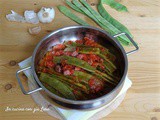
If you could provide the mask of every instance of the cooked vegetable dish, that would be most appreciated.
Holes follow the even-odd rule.
[[[58,44],[55,46],[53,46],[52,50],[48,51],[45,55],[40,61],[38,65],[37,72],[38,75],[40,80],[47,89],[51,92],[59,96],[67,99],[78,100],[87,100],[96,98],[102,96],[107,93],[111,91],[118,83],[120,80],[116,63],[116,59],[115,55],[112,54],[109,49],[106,48],[97,43],[93,40],[87,37],[82,38],[84,39],[73,41],[69,41],[65,42],[62,44]]]

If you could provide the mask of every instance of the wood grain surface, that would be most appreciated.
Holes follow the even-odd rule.
[[[15,73],[19,68],[17,63],[23,60],[32,55],[32,53],[36,45],[44,36],[52,31],[64,26],[77,25],[76,23],[72,21],[68,18],[61,14],[56,7],[58,5],[63,5],[65,0],[13,0],[15,1],[7,0],[0,0],[0,120],[55,120],[55,118],[51,117],[44,112],[40,112],[34,113],[25,111],[23,112],[5,112],[6,107],[33,108],[38,107],[28,95],[23,95],[15,77]],[[133,83],[124,100],[122,104],[112,113],[106,117],[101,120],[160,120],[160,13],[160,1],[156,0],[117,0],[121,3],[127,6],[129,13],[121,13],[109,8],[108,6],[105,6],[109,13],[118,20],[122,23],[126,25],[134,36],[134,40],[139,44],[140,50],[135,54],[128,56],[129,62],[129,67],[128,74]],[[40,34],[33,36],[28,33],[28,28],[38,26],[30,24],[24,23],[10,22],[6,20],[5,15],[10,13],[10,10],[13,10],[20,14],[23,14],[24,10],[34,10],[37,12],[42,6],[49,7],[54,7],[56,11],[56,16],[53,22],[48,24],[37,24],[43,28]],[[78,15],[83,19],[90,23],[91,25],[96,26],[96,24],[88,18],[80,14],[75,12]],[[98,0],[87,0],[95,9],[95,5],[97,5]],[[26,77],[23,75],[24,80],[23,83],[27,87]]]

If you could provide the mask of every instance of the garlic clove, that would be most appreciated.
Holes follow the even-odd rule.
[[[48,23],[52,22],[53,18],[54,20],[55,14],[55,10],[52,8],[48,8],[42,7],[38,13],[39,14],[37,14],[40,21],[40,22],[44,23]]]
[[[26,22],[25,18],[12,10],[11,9],[11,14],[6,15],[7,20],[10,21],[23,22],[23,23]]]
[[[41,27],[39,26],[37,27],[29,28],[29,33],[33,35],[35,35],[39,33],[40,33],[41,29]]]
[[[24,13],[24,16],[26,20],[28,23],[37,24],[39,23],[39,20],[37,14],[32,10],[28,11],[30,10],[26,10]]]

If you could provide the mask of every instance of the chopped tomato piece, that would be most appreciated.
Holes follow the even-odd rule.
[[[72,44],[73,42],[72,41],[68,41],[67,44]]]
[[[77,71],[80,71],[82,69],[79,67],[75,67],[76,72]]]
[[[82,59],[83,59],[83,54],[79,54],[77,57],[77,58]]]
[[[63,69],[62,67],[63,71],[68,70],[74,69],[74,66],[66,64],[67,65],[64,65]]]
[[[45,64],[45,66],[49,68],[53,68],[54,67],[54,63],[51,61],[46,61]]]
[[[90,88],[92,93],[96,93],[100,91],[100,89],[101,91],[103,87],[103,83],[99,80],[91,78],[88,83],[89,83]]]
[[[93,42],[95,41],[88,38],[89,37],[84,37],[85,43],[85,45],[92,46],[97,46],[97,43],[95,42]]]
[[[86,54],[83,54],[83,60],[86,61],[88,60],[88,58]]]
[[[76,43],[81,44],[83,44],[83,40],[76,40]]]
[[[46,68],[45,67],[42,71],[42,72],[47,73],[48,72]]]
[[[54,51],[61,50],[65,49],[65,45],[63,44],[59,44],[53,47],[53,49]]]
[[[106,69],[104,68],[106,67],[101,64],[99,64],[99,65],[102,70]]]
[[[39,66],[41,67],[45,66],[45,62],[44,59],[40,61]]]
[[[53,60],[53,56],[51,55],[47,55],[45,60],[48,61],[49,61]]]
[[[61,63],[62,66],[65,66],[66,64],[66,60],[62,60]]]
[[[97,67],[99,64],[100,63],[94,62],[92,65],[92,66]]]
[[[86,54],[80,54],[76,57],[85,61],[89,60],[88,59],[88,58]]]
[[[63,50],[58,50],[60,51],[55,51],[54,55],[57,56],[63,55]]]
[[[68,51],[63,53],[65,54],[63,55],[66,55],[71,56],[72,54],[72,52]]]
[[[74,69],[70,70],[71,74],[72,76],[74,73]]]

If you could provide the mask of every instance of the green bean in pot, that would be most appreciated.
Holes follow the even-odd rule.
[[[60,93],[66,98],[75,100],[75,96],[71,90],[70,91],[69,87],[60,81],[59,81],[56,79],[52,77],[45,73],[41,73],[39,78],[41,79],[39,80],[49,85],[50,86],[52,86]]]
[[[57,95],[58,95],[59,92],[59,96],[69,99],[78,100],[86,100],[95,98],[102,95],[102,93],[106,93],[104,92],[100,92],[107,88],[103,87],[110,86],[114,87],[118,84],[119,80],[119,77],[114,77],[114,72],[118,70],[117,66],[113,60],[107,58],[107,55],[109,55],[109,49],[105,49],[105,48],[94,41],[85,37],[86,38],[84,38],[80,40],[76,40],[75,42],[71,41],[65,42],[65,43],[54,46],[52,50],[47,52],[45,56],[41,59],[39,63],[39,67],[37,69],[38,74],[41,81],[44,85],[49,85],[46,88]],[[108,52],[108,54],[103,54],[104,50]],[[109,63],[111,62],[114,66],[113,66]],[[114,60],[115,62],[116,58],[116,56]]]

